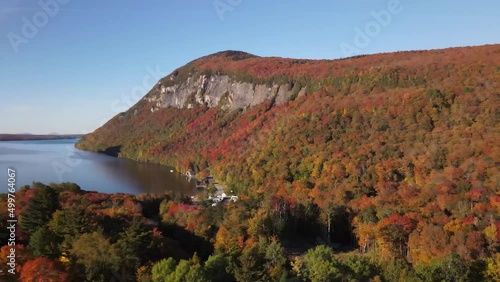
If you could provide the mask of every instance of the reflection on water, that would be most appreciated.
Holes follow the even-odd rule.
[[[101,154],[76,150],[74,146],[76,139],[67,140],[19,141],[0,142],[0,181],[5,184],[7,180],[6,172],[8,167],[16,169],[18,187],[37,181],[46,183],[55,182],[75,182],[84,189],[108,193],[120,192],[137,194],[142,193],[161,193],[170,190],[187,195],[195,194],[194,183],[189,183],[184,176],[174,171],[169,167],[152,164],[139,163],[129,160],[114,158]]]
[[[172,168],[160,165],[139,163],[129,160],[121,160],[119,161],[112,161],[98,162],[100,168],[106,171],[106,175],[116,178],[116,181],[124,181],[138,187],[143,187],[141,191],[152,193],[162,193],[166,190],[173,190],[187,194],[191,193],[191,185],[187,182],[186,177],[176,172],[171,172]]]

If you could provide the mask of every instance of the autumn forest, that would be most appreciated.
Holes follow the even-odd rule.
[[[79,149],[101,151],[120,147],[119,157],[173,166],[180,172],[193,171],[200,179],[209,175],[240,198],[237,202],[214,206],[208,201],[194,204],[191,198],[171,193],[134,195],[87,192],[72,183],[50,184],[36,183],[19,189],[16,193],[20,223],[18,254],[19,281],[293,281],[500,281],[500,45],[484,46],[381,54],[337,60],[302,60],[259,57],[236,51],[222,52],[193,61],[175,71],[175,78],[164,82],[172,85],[202,76],[228,75],[233,81],[267,85],[288,84],[293,97],[280,104],[273,98],[252,107],[230,110],[222,105],[215,107],[199,104],[189,108],[164,107],[152,112],[152,103],[144,99],[91,134],[84,136],[77,145]],[[9,247],[4,245],[0,251],[7,255]],[[8,215],[0,213],[4,225]]]

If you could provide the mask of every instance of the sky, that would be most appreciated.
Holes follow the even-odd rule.
[[[153,0],[146,1],[117,0],[0,0],[0,133],[66,134],[91,132],[111,118],[134,104],[162,77],[179,67],[199,57],[224,50],[242,50],[256,55],[319,59],[334,59],[355,55],[407,50],[416,50],[500,43],[500,0],[471,1],[467,0],[367,0],[363,1],[317,0]]]

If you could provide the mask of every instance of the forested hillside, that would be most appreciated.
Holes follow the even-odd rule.
[[[301,60],[277,58],[262,58],[239,52],[222,52],[193,61],[158,83],[171,86],[228,75],[232,82],[273,87],[286,84],[290,94],[286,101],[277,101],[277,93],[258,105],[233,109],[225,105],[235,102],[228,98],[242,93],[222,93],[218,104],[196,103],[196,93],[186,98],[191,104],[180,107],[165,106],[153,99],[159,90],[155,87],[146,97],[128,111],[119,115],[78,143],[78,148],[96,151],[117,148],[120,157],[172,165],[181,171],[210,169],[211,173],[230,190],[236,191],[241,199],[232,212],[214,227],[212,235],[205,235],[217,248],[235,256],[255,252],[261,238],[276,238],[284,242],[323,242],[342,250],[355,249],[361,254],[373,255],[388,268],[393,267],[401,275],[431,281],[440,275],[463,277],[473,272],[477,279],[498,279],[498,272],[486,274],[489,265],[498,270],[500,241],[500,45],[484,46],[428,51],[392,53],[330,61]],[[308,261],[294,263],[296,275],[314,281],[309,271],[300,268]],[[446,274],[444,270],[452,263],[465,273]],[[200,228],[197,222],[175,221],[191,230]],[[459,281],[446,276],[445,281]]]

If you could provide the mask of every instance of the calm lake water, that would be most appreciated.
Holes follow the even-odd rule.
[[[75,182],[84,190],[108,193],[116,193],[116,192],[137,194],[144,193],[163,193],[170,190],[192,196],[195,192],[194,184],[187,181],[186,177],[166,166],[134,162],[130,160],[120,159],[97,153],[82,151],[73,148],[78,139],[68,139],[64,140],[22,141],[0,141],[0,187],[7,187],[7,168],[14,168],[17,173],[17,189],[34,181],[45,183]],[[6,189],[0,193],[7,193]]]

